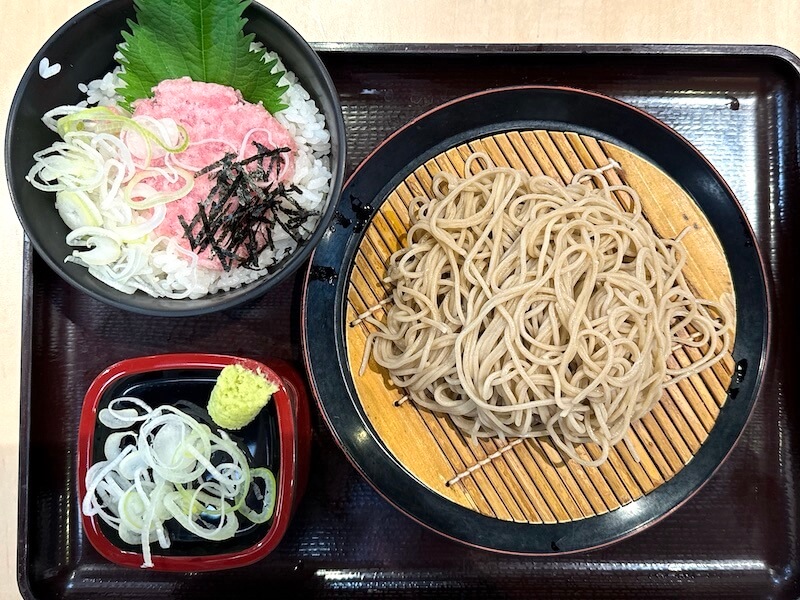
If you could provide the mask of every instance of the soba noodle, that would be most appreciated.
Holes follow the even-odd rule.
[[[710,366],[731,350],[732,308],[694,296],[681,271],[688,257],[680,240],[659,239],[643,215],[637,193],[628,186],[610,186],[601,169],[581,171],[567,187],[552,178],[494,166],[486,155],[474,154],[466,160],[466,174],[477,160],[487,165],[477,174],[462,179],[444,171],[433,177],[433,198],[416,198],[409,207],[411,224],[405,247],[391,256],[387,281],[393,285],[384,323],[369,315],[365,320],[378,328],[369,336],[362,372],[370,354],[417,405],[438,413],[446,413],[467,436],[511,438],[548,436],[567,456],[588,467],[604,463],[612,446],[625,438],[631,424],[652,410],[666,386]],[[689,366],[670,368],[668,358],[676,346],[698,348],[697,357]],[[579,457],[576,445],[598,443],[602,454],[593,461]],[[622,190],[632,199],[624,209],[613,194]]]

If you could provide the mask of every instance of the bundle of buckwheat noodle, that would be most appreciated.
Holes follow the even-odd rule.
[[[612,446],[624,439],[631,425],[658,402],[666,385],[710,367],[730,350],[733,313],[728,298],[716,302],[696,297],[680,272],[688,257],[680,240],[659,239],[643,215],[637,192],[628,186],[610,186],[601,169],[582,171],[566,186],[549,177],[493,166],[487,155],[474,154],[466,160],[465,174],[476,162],[485,168],[462,179],[444,171],[434,177],[432,199],[416,198],[408,208],[412,224],[405,247],[391,256],[387,279],[393,286],[385,323],[368,316],[367,320],[378,328],[369,336],[362,373],[371,354],[417,405],[448,416],[468,436],[510,438],[548,436],[567,456],[588,467],[604,463]],[[676,345],[699,348],[699,358],[687,366],[672,370],[666,362]],[[603,451],[594,461],[577,455],[576,445],[594,442]],[[612,193],[623,190],[631,198],[624,209]]]

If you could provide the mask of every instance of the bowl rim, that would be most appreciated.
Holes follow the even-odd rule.
[[[309,260],[314,248],[321,240],[335,212],[343,186],[346,163],[346,131],[340,98],[330,73],[317,52],[302,35],[277,13],[257,1],[249,3],[242,17],[247,18],[250,10],[272,22],[288,36],[319,75],[324,87],[324,95],[331,101],[331,114],[325,113],[321,102],[317,101],[317,108],[326,118],[326,127],[329,132],[338,131],[339,147],[336,155],[330,154],[330,169],[332,176],[327,196],[328,202],[312,233],[302,246],[290,255],[274,274],[260,278],[234,289],[207,294],[197,299],[184,299],[154,298],[148,295],[140,296],[146,299],[161,300],[163,305],[155,307],[130,303],[128,297],[138,296],[144,292],[128,295],[104,284],[100,291],[93,289],[68,273],[63,267],[63,260],[49,255],[44,249],[38,238],[29,233],[31,218],[26,217],[22,202],[15,194],[11,167],[12,139],[17,129],[15,125],[21,107],[23,94],[31,79],[38,77],[38,64],[47,54],[52,45],[93,12],[113,4],[133,4],[132,0],[98,0],[67,20],[39,48],[24,71],[14,92],[8,114],[3,148],[7,188],[18,219],[28,240],[48,266],[70,285],[93,298],[110,305],[133,313],[154,316],[181,317],[202,315],[224,310],[251,302],[294,274]],[[198,306],[196,300],[209,301]],[[279,51],[268,46],[266,50]]]
[[[283,374],[257,360],[226,355],[197,353],[178,353],[138,357],[122,360],[104,369],[93,381],[85,395],[80,417],[78,437],[78,508],[83,528],[92,546],[105,558],[121,566],[140,568],[143,560],[142,553],[123,549],[112,542],[103,534],[98,517],[85,515],[81,507],[86,494],[85,476],[90,466],[98,404],[111,386],[133,375],[161,370],[176,369],[202,370],[219,369],[232,364],[239,364],[251,370],[259,370],[279,386],[272,399],[276,408],[280,446],[280,474],[277,478],[276,504],[272,524],[259,541],[242,551],[204,555],[191,555],[163,556],[153,553],[153,571],[194,572],[227,569],[252,564],[269,554],[278,544],[286,532],[292,513],[298,478],[298,445],[294,405],[289,395]]]

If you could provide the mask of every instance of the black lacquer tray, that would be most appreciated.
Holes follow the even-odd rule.
[[[83,394],[96,373],[119,359],[154,353],[190,351],[284,358],[301,368],[300,309],[304,272],[252,304],[216,315],[177,319],[134,316],[97,302],[69,287],[27,247],[25,257],[20,493],[19,580],[23,595],[30,598],[211,598],[274,594],[280,597],[470,597],[525,598],[542,594],[552,597],[651,597],[796,598],[799,593],[797,516],[799,428],[796,379],[790,376],[790,345],[797,329],[796,294],[791,267],[798,232],[800,79],[798,58],[772,47],[396,46],[331,44],[318,47],[340,92],[348,135],[349,171],[392,131],[428,109],[459,96],[484,89],[519,84],[562,85],[600,92],[628,102],[664,121],[692,142],[720,172],[740,200],[771,272],[773,290],[773,358],[752,417],[736,449],[708,484],[673,515],[638,535],[601,550],[562,557],[514,557],[468,548],[425,529],[386,503],[349,464],[317,413],[308,490],[280,547],[263,561],[236,571],[181,575],[124,569],[107,562],[91,548],[79,527],[76,479],[77,426]]]

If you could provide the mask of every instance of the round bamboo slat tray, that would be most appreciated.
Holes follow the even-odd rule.
[[[714,367],[669,387],[651,412],[632,426],[630,439],[636,458],[622,442],[612,449],[606,464],[589,468],[567,459],[546,439],[529,439],[500,452],[506,444],[496,440],[472,441],[464,437],[447,416],[438,415],[404,400],[404,393],[390,384],[386,371],[371,360],[363,376],[359,375],[366,339],[373,328],[359,317],[368,312],[383,321],[388,290],[383,281],[389,256],[403,245],[409,225],[407,207],[412,198],[429,194],[433,174],[444,169],[463,176],[464,159],[476,150],[487,153],[497,165],[506,165],[570,182],[574,173],[586,168],[598,168],[615,159],[623,168],[605,173],[611,183],[625,183],[639,192],[644,213],[659,237],[672,238],[687,227],[694,229],[682,240],[690,257],[683,274],[699,296],[714,299],[733,291],[731,275],[720,243],[699,207],[672,179],[648,161],[620,147],[583,134],[537,130],[501,133],[465,144],[442,153],[415,170],[387,198],[367,228],[355,257],[347,291],[346,340],[350,371],[364,412],[387,449],[420,483],[453,502],[489,517],[524,523],[563,523],[603,514],[636,500],[669,480],[690,461],[706,439],[726,398],[735,362],[729,354]],[[693,350],[676,350],[668,360],[674,365],[688,363]],[[586,458],[596,458],[601,452],[595,445],[584,445],[580,452]],[[480,463],[469,474],[453,482],[454,478]],[[624,206],[624,193],[617,196]]]

